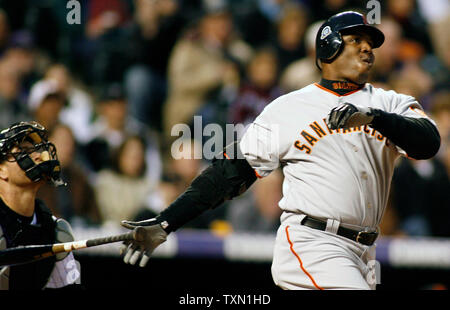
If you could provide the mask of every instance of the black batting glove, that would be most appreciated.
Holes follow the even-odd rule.
[[[368,107],[365,107],[348,103],[343,103],[336,107],[331,110],[327,117],[326,122],[330,129],[335,129],[342,128],[346,129],[350,128],[369,124],[373,121],[374,115],[372,109]]]

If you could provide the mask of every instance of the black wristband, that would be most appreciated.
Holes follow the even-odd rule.
[[[168,233],[173,232],[205,211],[209,208],[204,205],[200,205],[194,202],[186,192],[179,197],[167,208],[160,213],[156,218],[159,223],[167,222],[161,227]]]

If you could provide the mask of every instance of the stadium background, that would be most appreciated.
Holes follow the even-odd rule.
[[[193,126],[193,115],[202,116],[203,124],[248,124],[271,100],[284,93],[317,81],[319,74],[314,64],[314,37],[318,22],[338,12],[349,9],[367,13],[367,1],[337,0],[314,1],[310,0],[108,0],[72,1],[56,0],[0,0],[0,126],[4,128],[16,121],[36,119],[47,127],[58,149],[68,187],[56,189],[49,186],[41,189],[40,196],[56,214],[71,221],[77,239],[100,236],[122,231],[118,223],[123,219],[142,219],[152,217],[179,195],[208,162],[201,159],[174,160],[172,126],[180,122]],[[389,204],[383,220],[377,253],[381,275],[380,289],[448,289],[450,285],[450,100],[449,92],[450,36],[447,31],[450,21],[450,6],[448,0],[381,0],[381,27],[387,38],[383,47],[375,51],[377,60],[370,81],[377,86],[415,96],[438,124],[442,140],[442,147],[435,159],[424,161],[399,160],[394,177]],[[75,255],[81,265],[83,285],[87,288],[129,288],[142,285],[163,288],[258,288],[275,289],[270,274],[271,250],[280,210],[276,206],[281,194],[282,173],[278,171],[256,184],[243,196],[189,223],[156,252],[152,262],[144,269],[122,264],[118,252],[118,244],[78,251]],[[189,155],[210,137],[206,136],[176,154]],[[69,23],[75,16],[79,7],[79,23]],[[148,277],[159,280],[149,283]]]

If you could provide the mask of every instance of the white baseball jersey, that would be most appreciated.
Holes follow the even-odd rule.
[[[395,160],[401,155],[408,156],[405,152],[368,125],[349,129],[330,130],[324,120],[333,108],[344,102],[365,106],[409,117],[420,118],[427,117],[418,102],[412,97],[377,88],[367,84],[361,89],[340,96],[316,83],[280,97],[269,104],[248,128],[241,140],[240,147],[246,159],[260,177],[266,176],[275,169],[282,167],[284,175],[283,196],[279,206],[283,211],[275,245],[272,272],[275,283],[285,289],[321,288],[334,289],[374,289],[373,270],[376,246],[368,247],[336,234],[339,225],[353,229],[374,231],[380,223],[388,198]],[[322,232],[299,224],[305,215],[327,221],[327,229]]]
[[[242,152],[249,163],[261,177],[268,175],[271,171],[281,166],[285,177],[283,185],[283,197],[279,204],[282,210],[305,214],[321,219],[335,219],[347,224],[368,227],[376,227],[380,222],[388,197],[391,178],[393,174],[395,160],[402,154],[408,155],[370,126],[363,126],[345,130],[330,130],[325,121],[331,109],[345,102],[374,108],[410,117],[427,117],[418,102],[412,97],[377,88],[367,83],[364,88],[341,96],[317,84],[313,84],[280,97],[267,106],[247,130],[240,143]]]

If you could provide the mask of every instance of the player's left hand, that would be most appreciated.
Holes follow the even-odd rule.
[[[326,121],[330,129],[335,129],[342,128],[346,129],[359,126],[365,125],[371,123],[374,117],[374,115],[371,108],[352,104],[350,103],[344,103],[332,109],[328,115]]]
[[[125,263],[133,265],[140,259],[139,267],[144,267],[147,263],[150,258],[150,256],[156,247],[166,241],[168,235],[162,226],[160,222],[153,218],[153,219],[146,220],[137,222],[126,221],[122,221],[121,225],[127,228],[132,230],[138,227],[143,227],[145,230],[145,236],[144,241],[136,241],[136,240],[125,242],[120,251],[124,255],[124,259],[123,259]]]

